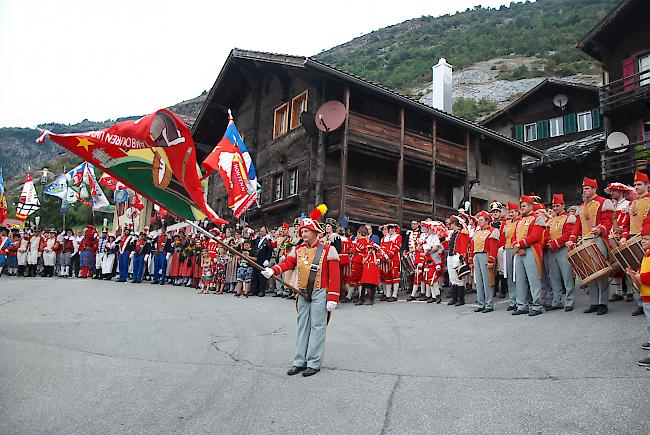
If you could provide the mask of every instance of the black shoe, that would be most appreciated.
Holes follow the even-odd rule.
[[[439,294],[436,298],[436,303],[439,304],[442,302],[442,296],[440,295]]]
[[[459,301],[455,303],[454,306],[462,306],[466,303],[463,301]]]
[[[516,309],[517,310],[512,311],[511,315],[521,315],[528,314],[528,311],[524,311]]]
[[[319,372],[319,369],[310,368],[306,368],[302,374],[303,377],[308,377],[313,375]]]
[[[293,366],[287,371],[287,375],[292,376],[297,374],[307,369],[307,367],[303,367]]]
[[[642,350],[643,349],[646,350],[650,350],[650,342],[648,342],[641,345]]]
[[[642,307],[638,307],[633,313],[632,311],[632,316],[635,316],[644,315],[644,312]]]
[[[408,303],[408,301],[412,301],[416,299],[416,298],[410,295],[409,295],[406,300]]]
[[[495,310],[491,307],[487,307],[489,308],[486,308],[481,312],[486,313],[492,312]]]
[[[591,305],[590,307],[584,310],[583,309],[583,313],[593,313],[598,311],[599,306],[597,305]]]
[[[433,298],[428,298],[426,301],[426,303],[433,303],[437,300]]]
[[[609,302],[615,302],[624,300],[624,298],[623,296],[618,294],[614,294],[609,298]]]
[[[486,308],[484,307],[478,307],[474,309],[474,312],[481,312]]]
[[[551,306],[550,311],[559,310],[560,310],[564,307],[560,306]]]
[[[597,315],[602,315],[607,314],[608,310],[608,309],[607,305],[600,304],[598,309],[597,311]]]
[[[544,309],[547,311],[551,311],[552,307],[551,305],[544,305]]]
[[[574,307],[572,306],[567,306],[564,308],[565,312],[569,312],[574,310]]]
[[[529,316],[534,316],[541,315],[542,313],[542,311],[533,310],[528,313]]]
[[[507,311],[512,311],[516,310],[516,306],[510,305],[509,305],[507,309]]]
[[[637,365],[641,366],[642,367],[650,367],[650,358],[645,358],[638,361],[637,360]]]
[[[256,296],[261,297],[265,297],[265,294],[264,293],[260,293]]]
[[[381,294],[378,299],[381,301],[387,301],[388,299],[388,298],[385,294]]]
[[[273,297],[281,297],[283,296],[277,293],[275,293],[274,292]]]
[[[457,301],[452,299],[453,300],[451,300],[446,304],[449,305],[454,305],[458,302]]]

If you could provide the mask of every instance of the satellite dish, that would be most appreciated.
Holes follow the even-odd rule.
[[[318,129],[324,132],[329,132],[337,129],[342,125],[346,118],[346,108],[340,101],[332,100],[324,103],[317,111],[315,117],[315,123]]]
[[[564,94],[557,94],[553,99],[553,103],[555,106],[563,109],[567,104],[568,102],[568,96]]]
[[[607,136],[606,144],[607,148],[614,151],[619,153],[624,151],[623,147],[629,145],[629,138],[622,132],[613,132]]]

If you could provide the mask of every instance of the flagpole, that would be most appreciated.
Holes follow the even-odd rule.
[[[236,250],[225,243],[220,239],[216,237],[192,221],[188,220],[184,220],[184,222],[196,229],[199,232],[217,242],[220,246],[224,247],[227,251],[249,262],[252,266],[261,271],[265,269],[264,267],[260,265],[256,262],[249,256]],[[304,291],[297,288],[290,284],[289,284],[277,276],[273,277],[286,287],[290,288],[293,292],[306,298]]]

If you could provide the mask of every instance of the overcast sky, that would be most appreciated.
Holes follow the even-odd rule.
[[[309,56],[376,29],[424,15],[440,16],[478,5],[496,7],[511,2],[502,0],[442,0],[360,1],[350,0],[302,1],[221,1],[113,0],[107,1],[75,0],[0,0],[0,126],[32,126],[45,122],[75,123],[84,119],[97,120],[113,119],[120,116],[144,114],[196,96],[211,87],[232,47]]]

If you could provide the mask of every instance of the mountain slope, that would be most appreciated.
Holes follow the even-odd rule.
[[[616,4],[618,0],[537,0],[536,2],[514,3],[509,7],[494,9],[478,7],[460,13],[438,17],[425,16],[378,30],[318,54],[316,58],[349,72],[409,94],[413,88],[421,87],[431,79],[431,67],[436,64],[440,57],[445,57],[455,70],[463,69],[475,63],[499,57],[514,55],[539,58],[539,63],[533,68],[527,67],[501,71],[499,78],[510,79],[530,78],[540,76],[569,76],[580,72],[593,74],[598,72],[597,64],[574,47],[577,41]]]

